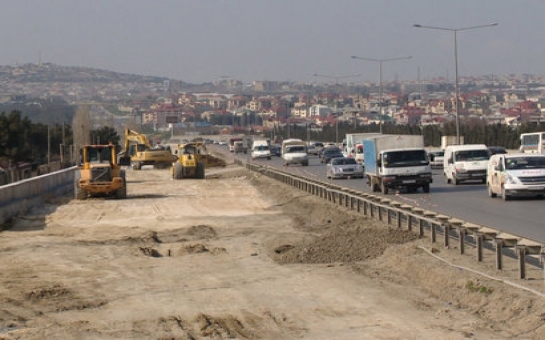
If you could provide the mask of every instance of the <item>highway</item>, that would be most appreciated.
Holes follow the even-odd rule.
[[[505,203],[500,197],[492,198],[488,196],[486,185],[478,183],[466,183],[456,186],[445,183],[442,169],[433,169],[433,182],[429,193],[425,194],[420,191],[416,193],[409,193],[401,192],[387,195],[387,196],[410,205],[417,206],[469,222],[502,230],[511,234],[531,239],[541,243],[545,243],[545,198],[513,198]],[[264,160],[254,161],[254,163],[277,167],[298,175],[323,181],[328,181],[338,185],[370,193],[371,190],[364,179],[340,179],[332,180],[326,178],[326,166],[322,164],[317,156],[310,156],[309,167],[296,166],[282,167],[281,157],[274,157],[270,160]],[[241,160],[252,161],[248,154],[232,155],[228,157],[236,157]],[[224,146],[213,146],[221,152],[230,153]],[[375,195],[383,195],[376,191]]]

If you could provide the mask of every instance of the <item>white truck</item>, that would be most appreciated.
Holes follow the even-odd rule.
[[[381,136],[370,137],[363,140],[363,146],[365,161],[365,175],[374,193],[380,191],[384,194],[388,194],[390,189],[406,188],[407,192],[414,192],[421,187],[424,193],[429,193],[432,180],[432,172],[429,160],[424,145],[423,135],[379,135]]]
[[[343,149],[343,153],[345,157],[355,158],[358,164],[363,165],[364,163],[364,156],[362,144],[362,141],[367,138],[382,135],[379,133],[354,133],[352,134],[346,134],[345,140],[345,144]]]
[[[309,162],[307,151],[307,144],[300,139],[287,139],[282,142],[282,155],[283,165],[287,166],[295,164],[299,164],[303,166],[308,166]]]
[[[468,181],[478,181],[484,184],[486,181],[487,168],[490,155],[487,146],[483,144],[467,144],[465,145],[450,145],[445,148],[443,169],[446,183],[451,183],[455,185]]]

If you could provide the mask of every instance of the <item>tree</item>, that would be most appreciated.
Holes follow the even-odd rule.
[[[26,117],[21,118],[21,112],[17,111],[13,111],[7,116],[4,111],[0,115],[0,158],[6,158],[12,162],[31,161],[31,146],[29,142],[29,135],[31,131],[31,121]]]
[[[104,126],[100,128],[91,131],[91,143],[96,144],[106,144],[111,143],[115,145],[119,148],[120,146],[119,141],[120,143],[120,137],[115,129],[108,126]]]

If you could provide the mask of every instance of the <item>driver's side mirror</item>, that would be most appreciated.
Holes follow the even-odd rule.
[[[376,163],[378,167],[381,167],[382,166],[382,162],[381,159],[378,159]]]
[[[452,158],[448,158],[448,164],[453,164],[453,158],[451,157]]]

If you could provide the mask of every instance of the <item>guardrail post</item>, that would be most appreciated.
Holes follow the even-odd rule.
[[[466,230],[464,227],[460,226],[458,229],[459,235],[459,240],[460,254],[464,254],[465,250],[465,242]]]
[[[483,258],[483,235],[479,234],[477,234],[475,235],[476,241],[476,259],[478,262],[482,262]]]
[[[366,217],[368,214],[368,204],[369,204],[367,200],[366,199],[363,203],[363,212]]]
[[[525,265],[526,247],[524,246],[518,246],[517,244],[516,249],[518,258],[519,270],[519,277],[520,279],[524,279],[526,278],[525,271]]]
[[[362,199],[358,198],[356,200],[356,209],[358,213],[360,212],[361,208],[361,200]]]
[[[496,238],[494,241],[495,241],[496,251],[496,267],[498,270],[502,270],[503,268],[502,258],[503,240],[501,239]]]
[[[444,246],[447,250],[449,247],[450,231],[451,227],[450,224],[446,223],[445,223],[443,228],[444,230]]]
[[[433,223],[431,225],[431,241],[432,243],[436,243],[436,225],[437,224]]]
[[[424,236],[424,220],[425,219],[421,218],[419,220],[419,236],[422,237]]]
[[[374,203],[369,202],[369,206],[370,214],[371,218],[374,218]]]

